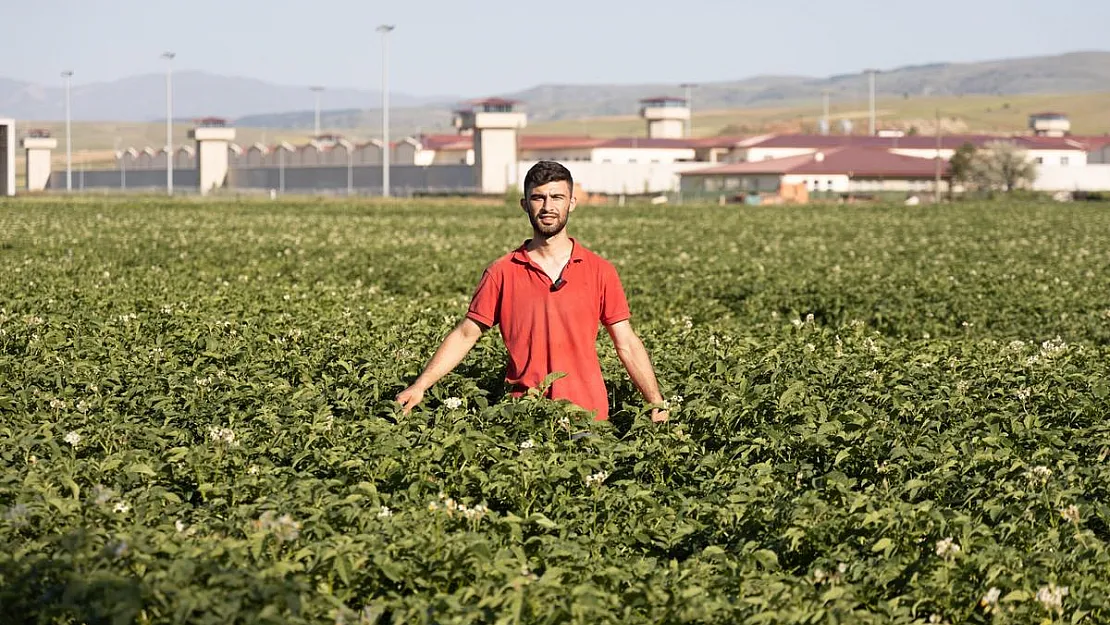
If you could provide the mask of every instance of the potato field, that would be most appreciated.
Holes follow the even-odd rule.
[[[437,200],[383,202],[33,198],[0,201],[0,609],[3,623],[108,624],[813,623],[1109,623],[1110,607],[1110,212],[1104,208],[1031,201],[908,207],[580,206],[570,219],[570,234],[615,263],[671,411],[670,423],[654,425],[603,331],[598,342],[614,415],[596,423],[559,401],[504,397],[504,349],[495,330],[406,417],[393,402],[462,315],[484,267],[531,235],[520,209]]]

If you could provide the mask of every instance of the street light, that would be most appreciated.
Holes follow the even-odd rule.
[[[869,99],[870,104],[869,108],[870,112],[869,125],[870,136],[874,136],[876,133],[876,121],[875,98],[875,77],[879,70],[875,69],[866,69],[865,73],[869,74],[870,78],[869,89],[870,94]]]
[[[693,125],[692,124],[693,112],[691,90],[699,85],[692,83],[683,83],[679,86],[685,89],[685,93],[686,105],[689,111],[689,116],[686,122],[686,134],[688,138],[692,138]]]
[[[166,81],[166,123],[167,177],[166,184],[168,197],[173,195],[173,149],[172,126],[172,62],[175,57],[175,53],[166,51],[160,57],[167,60]]]
[[[382,171],[383,197],[390,197],[390,150],[389,117],[388,82],[388,34],[394,30],[395,26],[382,24],[376,30],[382,34],[382,122],[383,150]]]
[[[312,86],[309,88],[315,95],[315,107],[314,138],[319,138],[321,134],[321,92],[325,90],[323,86]]]
[[[72,164],[71,141],[71,94],[71,89],[70,85],[73,74],[72,70],[67,70],[60,73],[65,80],[65,106],[66,150],[66,185],[67,191],[72,191]]]

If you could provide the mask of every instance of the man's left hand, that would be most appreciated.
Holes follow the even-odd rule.
[[[669,418],[669,414],[667,410],[659,409],[652,409],[651,419],[653,423],[660,423],[667,422]]]

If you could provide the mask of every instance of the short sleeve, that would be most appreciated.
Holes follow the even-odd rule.
[[[601,270],[600,282],[601,300],[600,321],[607,326],[629,319],[631,315],[629,306],[618,274],[615,268],[609,263],[603,263]]]
[[[471,319],[487,327],[492,327],[500,322],[500,308],[502,284],[499,278],[491,268],[487,268],[483,273],[472,297],[466,316]]]

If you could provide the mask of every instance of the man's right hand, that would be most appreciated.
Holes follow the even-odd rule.
[[[416,385],[412,385],[404,390],[396,396],[396,401],[401,404],[404,414],[407,415],[411,412],[412,408],[419,404],[422,400],[424,395],[424,390]]]

